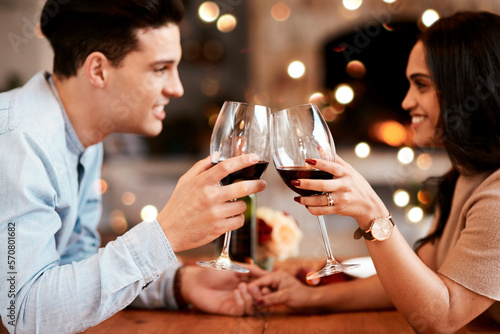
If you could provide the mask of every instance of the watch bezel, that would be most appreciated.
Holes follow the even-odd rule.
[[[394,225],[389,218],[384,217],[380,217],[374,219],[370,227],[366,232],[370,234],[374,240],[381,241],[387,240],[391,236],[393,231]],[[385,229],[389,229],[386,233]]]

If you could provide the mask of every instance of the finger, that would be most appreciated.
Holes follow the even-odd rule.
[[[322,195],[309,196],[305,197],[296,197],[296,201],[301,204],[303,205],[310,206],[320,206],[318,207],[328,206],[329,202],[329,200],[326,194],[322,194]],[[330,195],[335,206],[336,198],[335,192],[330,191]]]
[[[250,270],[250,272],[246,274],[240,274],[243,275],[247,275],[249,280],[254,280],[265,275],[271,274],[269,272],[263,269],[258,266],[253,264],[243,263],[239,263],[237,264]]]
[[[264,180],[260,180],[243,181],[237,182],[233,184],[225,186],[220,189],[222,198],[226,198],[229,200],[237,198],[241,198],[255,193],[261,192],[266,189],[267,184]]]
[[[234,301],[234,307],[228,310],[229,313],[235,316],[239,316],[244,315],[245,306],[244,303],[245,303],[240,291],[236,289],[232,292]]]
[[[320,193],[325,192],[333,192],[338,191],[338,185],[335,180],[301,179],[293,180],[292,185],[298,188],[312,190],[316,191]],[[308,196],[310,197],[314,196],[318,196],[317,193],[316,195]]]
[[[344,169],[346,165],[345,161],[341,160],[343,159],[338,158],[336,162],[319,159],[307,159],[306,161],[308,164],[313,166],[318,169],[323,170],[331,174],[335,177],[339,177],[344,175]]]
[[[195,164],[184,174],[188,177],[192,177],[200,174],[211,168],[213,165],[211,162],[210,157],[203,158],[205,159],[199,161]]]
[[[248,293],[247,284],[243,282],[239,284],[238,289],[242,298],[244,305],[244,314],[252,314],[253,312],[253,300],[252,296]]]
[[[274,305],[285,304],[286,301],[288,297],[287,298],[287,293],[291,293],[289,291],[287,292],[278,290],[278,291],[268,294],[262,298],[261,303],[262,303],[267,306]]]
[[[259,161],[258,155],[254,154],[246,154],[224,160],[218,163],[212,168],[207,171],[207,175],[209,175],[209,179],[213,182],[218,182],[230,174],[255,164]]]

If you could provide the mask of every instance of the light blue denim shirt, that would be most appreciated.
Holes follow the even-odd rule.
[[[178,266],[176,257],[158,222],[142,222],[116,240],[99,249],[100,240],[96,229],[101,215],[101,198],[94,188],[100,177],[103,151],[101,144],[83,148],[59,100],[49,74],[41,72],[36,75],[22,88],[0,94],[0,315],[4,326],[12,333],[75,333],[97,324],[134,302],[136,306],[176,308],[172,290],[173,275]]]

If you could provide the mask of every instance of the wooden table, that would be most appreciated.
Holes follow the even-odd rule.
[[[391,333],[402,334],[415,332],[402,316],[396,311],[377,311],[342,313],[320,314],[289,314],[285,312],[279,312],[271,314],[259,314],[247,317],[235,317],[211,315],[193,311],[176,311],[125,309],[97,326],[89,329],[83,333],[90,334],[139,333],[143,334],[166,333],[180,334],[189,333],[217,334],[222,333],[285,333],[290,334],[297,333],[363,333],[384,334]],[[500,333],[500,326],[490,322],[483,318],[479,318],[457,333],[461,334],[478,333]]]

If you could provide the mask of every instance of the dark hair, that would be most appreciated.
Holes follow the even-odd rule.
[[[500,16],[486,12],[459,12],[449,17],[440,19],[421,35],[420,39],[425,46],[427,64],[438,95],[440,106],[440,117],[436,131],[453,163],[453,169],[440,179],[436,201],[439,208],[439,214],[437,228],[432,234],[416,242],[416,248],[441,236],[450,212],[454,189],[460,173],[472,174],[485,171],[494,171],[500,167]]]
[[[89,54],[96,51],[102,52],[114,66],[118,66],[128,53],[138,48],[138,42],[135,34],[138,29],[151,28],[158,28],[168,23],[174,23],[178,24],[183,20],[184,10],[181,0],[48,0],[44,6],[40,20],[42,32],[50,42],[54,52],[54,73],[64,78],[68,78],[75,75]]]

